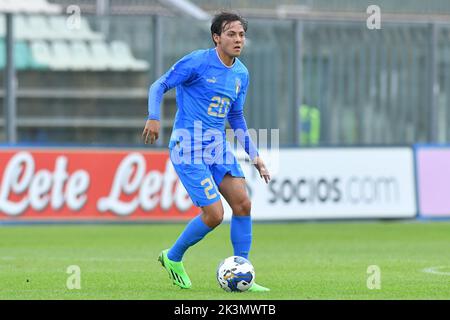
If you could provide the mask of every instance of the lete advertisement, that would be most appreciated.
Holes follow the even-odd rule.
[[[63,221],[98,220],[102,221],[113,220],[123,221],[158,220],[183,220],[193,218],[200,210],[194,207],[185,189],[179,181],[166,152],[124,150],[120,151],[82,149],[78,150],[54,149],[42,149],[20,150],[8,149],[0,151],[0,221],[16,220],[27,221],[41,221],[56,220]]]

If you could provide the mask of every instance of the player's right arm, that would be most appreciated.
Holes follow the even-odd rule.
[[[183,83],[187,83],[195,79],[197,72],[198,59],[199,53],[196,51],[180,59],[172,68],[150,86],[148,97],[148,116],[142,135],[145,145],[149,142],[152,144],[158,139],[160,127],[160,107],[164,94],[171,89]]]

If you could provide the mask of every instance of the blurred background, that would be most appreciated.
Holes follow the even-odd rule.
[[[363,0],[257,0],[159,0],[0,0],[0,60],[3,103],[0,107],[0,141],[42,145],[59,144],[141,145],[140,135],[147,115],[147,88],[182,56],[196,49],[212,47],[209,28],[212,15],[220,9],[235,9],[248,19],[247,45],[241,58],[250,71],[251,81],[245,111],[248,126],[254,128],[280,129],[280,145],[285,146],[308,145],[394,145],[447,142],[450,136],[447,127],[450,117],[450,2],[446,0],[375,1],[381,10],[381,29],[370,30],[367,26],[369,1]],[[157,147],[166,147],[176,110],[174,90],[166,94],[162,111],[162,136]],[[8,57],[8,36],[13,32],[14,53]],[[8,16],[12,17],[11,28],[8,28]],[[14,68],[7,68],[12,60]]]

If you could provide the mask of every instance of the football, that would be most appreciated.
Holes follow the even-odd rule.
[[[242,257],[238,256],[232,256],[225,259],[219,264],[216,275],[218,281],[221,288],[228,292],[243,292],[249,289],[253,285],[255,278],[255,273],[254,268],[250,261]]]

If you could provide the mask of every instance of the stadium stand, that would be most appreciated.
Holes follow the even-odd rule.
[[[91,45],[92,56],[95,63],[99,68],[103,69],[107,69],[110,65],[114,64],[114,62],[112,56],[105,43],[103,42],[97,41],[99,42],[92,42]]]
[[[127,70],[142,71],[148,70],[149,66],[148,62],[136,59],[133,55],[128,45],[122,41],[114,41],[109,44],[105,41],[105,37],[101,33],[93,31],[90,27],[88,22],[85,18],[81,18],[80,23],[80,27],[75,29],[69,29],[66,24],[66,17],[62,16],[51,16],[18,14],[14,16],[14,33],[16,41],[20,41],[19,49],[23,51],[31,52],[32,57],[30,59],[34,61],[38,60],[43,61],[52,69],[59,70],[109,70],[123,71]],[[99,47],[93,43],[101,44],[103,50],[102,54],[106,57],[107,63],[102,63],[99,55],[91,49]],[[0,38],[4,38],[6,33],[4,16],[0,16]],[[33,68],[40,68],[40,65],[32,64],[22,64],[20,69]],[[31,50],[32,45],[38,40],[37,48]],[[91,61],[96,61],[99,66],[95,66]],[[50,46],[48,50],[43,46]],[[37,53],[39,57],[34,56]]]
[[[110,47],[112,54],[112,61],[116,62],[111,66],[117,70],[121,70],[121,68],[125,70],[128,69],[139,71],[146,70],[148,67],[148,63],[144,61],[140,61],[135,59],[132,54],[129,47],[125,42],[121,41],[112,41]]]
[[[31,42],[31,46],[32,56],[34,58],[35,64],[34,63],[35,68],[41,69],[48,69],[51,63],[52,59],[51,53],[47,43],[43,41],[39,40],[36,40]]]
[[[88,46],[85,41],[79,40],[70,42],[70,52],[77,52],[77,55],[74,56],[73,61],[75,69],[80,70],[104,70],[104,66],[103,66],[97,61],[93,59],[93,55],[90,51]]]
[[[53,55],[52,63],[50,66],[51,69],[56,70],[66,70],[70,69],[73,70],[77,70],[75,62],[76,60],[71,58],[71,52],[68,45],[63,41],[53,41],[51,44],[51,48]]]
[[[364,20],[367,0],[291,0],[269,1],[190,0],[211,13],[221,8],[235,7],[250,20],[248,43],[242,59],[253,74],[247,101],[246,114],[249,126],[256,128],[280,128],[281,144],[295,145],[297,137],[295,126],[299,104],[295,106],[294,55],[295,30],[292,19],[280,19],[280,6],[295,20],[295,12],[307,12],[302,23],[302,104],[318,107],[321,112],[320,142],[329,144],[406,143],[425,140],[429,134],[429,106],[432,88],[439,88],[433,99],[441,108],[450,101],[449,32],[450,2],[446,0],[411,1],[404,5],[388,0],[377,1],[383,10],[383,33],[368,30]],[[18,122],[21,135],[33,140],[32,130],[48,130],[39,137],[58,137],[59,141],[122,143],[140,143],[139,133],[145,118],[148,85],[180,57],[193,50],[211,46],[208,23],[200,23],[172,12],[163,0],[109,0],[110,9],[103,16],[97,12],[96,0],[46,0],[47,4],[59,5],[59,14],[32,14],[17,10],[17,25],[31,26],[16,34],[16,39],[29,47],[29,55],[21,44],[22,52],[16,60],[29,61],[18,72]],[[79,30],[68,30],[61,14],[75,1],[83,13]],[[171,124],[176,108],[173,92],[165,96],[162,125],[165,139],[170,135]],[[160,21],[161,53],[160,65],[150,68],[149,61],[155,61],[155,16]],[[62,49],[76,54],[64,67],[56,56]],[[436,87],[429,80],[432,55],[436,56]],[[438,24],[435,52],[430,49],[433,22]],[[4,38],[5,28],[0,21],[0,35]],[[366,115],[369,120],[367,125],[360,124]],[[398,18],[403,19],[401,23],[393,23]],[[440,118],[450,118],[450,113]],[[358,15],[360,20],[351,20]]]
[[[68,24],[66,17],[62,16],[52,16],[48,18],[48,22],[52,35],[53,39],[69,39],[92,40],[103,40],[104,36],[98,32],[92,31],[86,19],[81,17],[79,21],[79,26],[72,26],[69,28],[70,24]]]
[[[46,16],[29,16],[28,21],[30,32],[31,33],[29,39],[34,39],[51,40],[56,38],[60,38],[58,35],[68,28],[63,27],[59,30],[55,31],[54,29],[51,29]],[[15,19],[19,19],[21,17],[16,15]],[[69,37],[70,35],[65,36]]]
[[[140,115],[139,127],[142,122],[142,109],[125,113],[119,110],[126,110],[125,106],[145,106],[146,90],[150,66],[147,61],[136,58],[127,42],[109,37],[91,26],[90,16],[82,15],[79,20],[69,19],[61,5],[53,4],[43,0],[28,0],[12,1],[0,0],[0,69],[4,69],[6,62],[6,21],[4,13],[13,13],[14,59],[17,75],[18,134],[21,142],[63,142],[86,143],[97,140],[98,128],[105,130],[120,127],[123,132],[114,133],[108,132],[113,141],[123,142],[129,138],[131,134],[123,134],[130,126],[134,129],[138,126],[136,114]],[[4,122],[1,118],[3,107],[0,103],[0,139],[2,138]],[[4,74],[0,72],[0,83],[4,83]],[[0,98],[5,95],[1,91]]]

